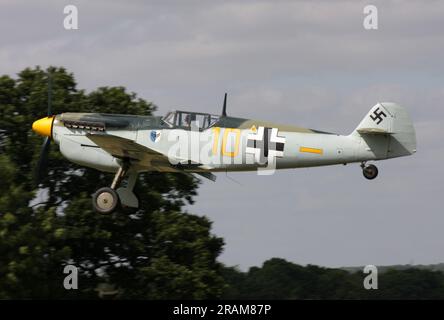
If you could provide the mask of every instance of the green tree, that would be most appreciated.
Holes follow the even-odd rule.
[[[95,112],[149,115],[155,110],[155,106],[120,87],[103,87],[89,93],[77,89],[74,76],[63,68],[50,67],[46,70],[37,67],[24,69],[15,80],[7,75],[0,78],[0,298],[96,298],[104,283],[114,290],[118,298],[157,299],[192,298],[215,298],[221,295],[224,283],[217,258],[222,249],[223,240],[211,234],[211,223],[208,219],[183,212],[183,206],[187,203],[192,203],[199,181],[185,174],[150,173],[140,175],[135,191],[141,197],[141,209],[134,212],[119,211],[109,216],[101,216],[91,210],[91,194],[100,187],[111,184],[112,175],[72,164],[63,158],[55,145],[51,146],[47,171],[44,175],[39,188],[34,187],[34,169],[39,156],[42,139],[31,131],[32,122],[46,114],[48,73],[51,72],[53,84],[53,113],[72,112]],[[68,264],[75,264],[79,269],[79,290],[65,290],[63,286],[63,268]]]
[[[414,268],[403,270],[396,270],[392,269],[381,274],[379,278],[379,289],[369,293],[368,297],[375,299],[444,299],[444,273],[440,271],[422,270]]]
[[[422,270],[413,268],[398,270],[391,269],[378,275],[378,290],[366,290],[363,285],[363,280],[367,275],[360,271],[352,273],[341,269],[325,268],[312,265],[302,266],[277,258],[273,258],[264,262],[263,267],[253,267],[247,272],[242,272],[234,268],[225,268],[224,277],[228,283],[223,298],[232,299],[444,299],[444,273],[440,271]]]

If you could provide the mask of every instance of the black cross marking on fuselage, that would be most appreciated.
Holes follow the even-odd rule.
[[[248,140],[247,143],[247,147],[250,147],[261,150],[260,155],[260,163],[266,164],[267,162],[269,150],[284,151],[284,143],[271,141],[271,134],[272,128],[265,127],[264,130],[263,139],[261,140]]]
[[[372,115],[370,115],[371,119],[378,124],[379,124],[383,121],[383,117],[387,117],[386,113],[383,111],[379,111],[379,107],[375,109]]]

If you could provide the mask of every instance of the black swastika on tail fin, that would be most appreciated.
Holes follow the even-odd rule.
[[[386,113],[383,111],[381,111],[380,112],[379,107],[374,110],[373,114],[370,115],[370,118],[379,125],[383,120],[386,116],[387,117]]]

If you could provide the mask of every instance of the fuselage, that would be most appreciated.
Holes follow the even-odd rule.
[[[367,180],[374,180],[378,174],[378,168],[374,164],[366,165],[367,160],[379,160],[410,155],[416,152],[416,134],[412,121],[404,108],[394,103],[379,103],[373,106],[351,134],[347,135],[334,134],[295,126],[277,124],[266,121],[230,117],[226,116],[226,98],[221,116],[204,113],[181,111],[170,112],[164,117],[89,113],[65,113],[40,119],[33,123],[33,131],[45,137],[41,155],[47,154],[51,137],[58,145],[61,152],[67,159],[80,165],[108,172],[116,172],[111,186],[98,189],[93,196],[93,205],[96,211],[106,215],[113,212],[119,204],[131,208],[138,208],[140,203],[133,191],[139,173],[149,171],[172,172],[192,172],[215,182],[216,176],[210,172],[225,171],[248,171],[257,170],[259,175],[268,175],[279,169],[320,166],[361,162],[362,173]],[[128,177],[125,186],[119,186],[124,177]]]
[[[55,116],[52,128],[52,137],[59,146],[63,155],[72,162],[104,171],[113,172],[119,168],[121,159],[115,157],[99,147],[87,137],[87,133],[107,134],[131,140],[142,146],[168,156],[172,166],[166,166],[151,159],[132,162],[135,171],[176,171],[178,164],[184,171],[249,171],[261,168],[279,169],[331,165],[387,158],[387,149],[375,150],[370,148],[363,139],[355,135],[339,135],[295,126],[278,124],[264,121],[231,117],[218,117],[206,127],[198,124],[186,126],[165,122],[162,117],[150,116],[120,115],[85,113],[65,113]]]

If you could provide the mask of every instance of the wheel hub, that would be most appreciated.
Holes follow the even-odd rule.
[[[112,194],[108,192],[102,192],[97,198],[97,205],[100,209],[105,210],[109,210],[113,205],[114,199]]]

